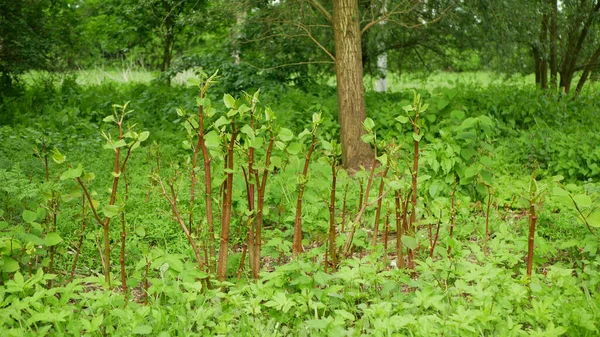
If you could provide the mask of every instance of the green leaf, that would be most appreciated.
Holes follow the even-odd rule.
[[[568,192],[562,188],[558,186],[554,186],[552,191],[554,196],[569,196],[569,192]]]
[[[364,120],[363,125],[364,129],[368,131],[371,131],[374,127],[375,125],[374,121],[370,118],[368,117]]]
[[[139,226],[135,227],[135,234],[141,237],[145,237],[146,234],[145,229],[143,226]]]
[[[323,330],[326,329],[330,322],[329,320],[321,319],[310,319],[305,322],[308,328],[319,330]]]
[[[102,209],[103,212],[106,217],[111,218],[119,214],[119,207],[116,205],[105,205]]]
[[[588,195],[584,194],[578,194],[573,196],[573,200],[574,200],[578,207],[583,208],[587,208],[591,206],[592,205],[592,201],[590,197]]]
[[[125,140],[124,139],[120,139],[111,146],[115,149],[127,146],[127,144]]]
[[[47,234],[44,239],[45,241],[47,246],[53,246],[58,244],[64,240],[55,232],[51,232]]]
[[[201,83],[200,79],[195,77],[189,77],[186,82],[186,85],[189,87],[199,86]]]
[[[144,131],[140,133],[138,140],[139,142],[143,142],[144,141],[149,137],[150,133],[149,131]]]
[[[402,115],[397,117],[394,119],[402,124],[407,124],[405,123],[409,122],[409,118],[406,116],[402,116]]]
[[[232,109],[235,107],[235,103],[236,101],[234,97],[229,94],[225,94],[223,98],[223,101],[226,107],[230,109]]]
[[[361,136],[361,140],[365,143],[372,143],[374,139],[374,135],[370,134],[365,134]]]
[[[245,104],[242,104],[238,109],[239,114],[242,115],[251,109]]]
[[[17,261],[12,258],[7,256],[3,256],[2,259],[2,272],[9,273],[15,272],[16,271],[20,269],[20,267]]]
[[[298,139],[301,139],[306,136],[311,135],[311,131],[305,128],[299,135],[298,133]]]
[[[151,334],[153,330],[152,326],[148,325],[140,325],[133,329],[132,334],[140,335],[144,335]]]
[[[331,143],[325,140],[321,140],[321,146],[323,149],[324,150],[329,152],[333,152],[333,147]]]
[[[240,132],[247,135],[251,142],[252,142],[255,140],[255,136],[254,131],[248,124],[245,124],[240,130]]]
[[[429,194],[433,197],[435,197],[437,194],[439,186],[436,182],[432,183],[429,189]]]
[[[66,159],[66,157],[55,148],[55,149],[52,150],[52,158],[54,162],[58,164],[62,164]]]
[[[220,136],[214,131],[209,131],[204,137],[204,142],[206,147],[209,148],[218,148],[220,145]]]
[[[115,122],[115,120],[114,115],[110,115],[103,118],[103,122],[107,122],[107,123],[111,122]]]
[[[302,148],[302,144],[295,142],[291,143],[290,143],[287,148],[287,152],[292,155],[295,155],[301,152]]]
[[[277,138],[284,142],[286,142],[290,141],[293,137],[294,136],[292,131],[286,128],[281,128],[278,133]]]
[[[479,167],[474,165],[475,166],[471,166],[465,169],[464,177],[466,178],[470,178],[474,176],[478,173],[479,169]]]
[[[600,226],[600,210],[596,210],[596,211],[588,216],[586,220],[591,227],[599,228]]]
[[[454,119],[461,120],[463,120],[465,116],[465,112],[461,110],[454,110],[450,113],[450,117]]]
[[[218,128],[222,126],[222,125],[226,125],[230,123],[232,121],[228,119],[224,116],[221,116],[220,118],[215,121],[215,127]]]
[[[401,238],[403,245],[409,249],[413,250],[417,248],[417,243],[416,239],[410,236],[403,235]]]
[[[423,136],[422,134],[418,134],[413,132],[412,137],[414,141],[419,142],[420,142],[420,141]]]
[[[387,165],[388,159],[386,154],[385,153],[381,155],[382,156],[377,157],[377,159],[383,166]]]
[[[482,170],[481,173],[481,177],[484,182],[489,185],[492,185],[493,181],[493,180],[492,176],[490,172],[486,170]]]
[[[22,216],[23,220],[25,220],[25,222],[30,223],[35,222],[37,219],[37,213],[29,210],[24,210]]]
[[[355,320],[355,316],[351,313],[345,310],[341,309],[337,309],[333,311],[335,312],[337,316],[344,318],[346,320],[354,321]]]
[[[80,162],[76,168],[72,168],[66,171],[61,175],[60,179],[61,181],[66,180],[78,178],[80,177],[83,171],[83,169],[81,164]]]
[[[312,118],[312,122],[313,126],[317,126],[321,124],[322,122],[322,114],[320,113],[313,113]]]

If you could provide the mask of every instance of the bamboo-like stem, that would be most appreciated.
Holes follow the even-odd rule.
[[[308,178],[308,170],[310,162],[311,157],[317,142],[315,129],[313,130],[311,140],[311,144],[308,152],[305,157],[305,161],[302,173],[302,180],[299,186],[298,197],[297,195],[296,211],[294,229],[292,251],[292,255],[295,259],[302,251],[302,206],[304,190],[305,185]]]
[[[85,217],[86,213],[85,212],[85,206],[86,202],[85,198],[85,194],[82,194],[82,205],[81,220],[82,218],[81,234],[78,242],[78,246],[76,250],[71,269],[69,283],[73,281],[76,267],[81,250],[85,233],[86,226]]]
[[[387,269],[388,249],[388,244],[389,226],[390,222],[391,208],[388,206],[385,217],[384,224],[383,240],[384,245],[383,260],[383,269],[385,270]]]
[[[244,242],[242,253],[239,265],[237,272],[237,279],[240,279],[242,275],[244,267],[246,257],[248,249],[248,243],[246,242]]]
[[[535,235],[537,216],[535,206],[536,205],[531,201],[529,211],[529,228],[528,245],[527,268],[527,276],[531,278],[532,272],[532,268],[534,252],[534,245]]]
[[[337,180],[337,158],[334,157],[331,162],[332,176],[332,181],[330,197],[329,208],[329,235],[328,242],[329,240],[328,254],[329,254],[332,267],[331,269],[334,270],[337,268],[336,240],[336,234],[335,211],[335,199]]]
[[[368,198],[372,185],[376,163],[376,158],[374,158],[371,167],[366,189],[363,198],[360,198],[364,201],[359,211],[352,224],[353,225],[345,243],[343,250],[343,255],[346,256],[349,254],[353,239],[357,226],[361,219],[364,212],[369,204]]]
[[[200,251],[193,238],[188,228],[179,211],[177,204],[177,197],[172,183],[169,184],[170,194],[166,189],[162,180],[163,179],[158,178],[158,183],[161,189],[161,193],[167,200],[171,206],[173,214],[177,223],[180,225],[194,252],[197,262],[199,270],[203,270],[203,263]]]
[[[436,230],[435,235],[433,238],[430,248],[430,258],[433,258],[434,251],[439,237],[439,233],[441,225],[442,214],[442,210],[440,210],[440,213],[438,221]]]
[[[383,200],[382,195],[384,192],[385,179],[389,170],[389,165],[386,164],[386,166],[381,176],[381,182],[380,180],[378,199],[375,217],[374,227],[371,245],[374,250],[377,243],[377,239],[379,232],[379,224],[381,213],[381,209]]]
[[[236,133],[235,125],[232,121],[232,129],[231,138],[227,150],[227,155],[226,166],[228,170],[226,177],[225,185],[223,191],[223,204],[220,241],[219,256],[217,270],[217,274],[219,281],[225,281],[227,274],[228,253],[231,215],[233,183],[234,148]]]
[[[122,211],[120,215],[121,217],[121,223],[122,227],[121,238],[120,263],[121,271],[121,276],[122,288],[126,298],[127,298],[128,292],[127,280],[125,264],[125,255],[126,235],[126,230],[125,215]]]
[[[455,206],[455,200],[456,188],[457,184],[455,179],[455,181],[453,191],[451,195],[451,223],[449,231],[449,238],[453,238],[453,233],[455,226],[455,219],[456,215]],[[451,247],[452,246],[448,245],[447,251],[448,257],[451,251]]]
[[[488,253],[488,243],[490,234],[489,231],[489,220],[491,201],[491,197],[492,197],[491,193],[491,189],[489,185],[486,185],[488,193],[487,207],[486,211],[485,226],[485,231],[484,250],[484,254],[487,255]]]
[[[349,184],[348,181],[346,184],[344,193],[343,198],[342,210],[341,223],[341,227],[340,232],[343,233],[345,232],[345,226],[347,210],[347,196]]]
[[[401,200],[401,196],[400,191],[396,190],[395,193],[395,210],[396,232],[396,267],[403,269],[405,265],[403,253],[403,247],[402,243],[401,238],[403,234],[402,215],[402,205],[404,204]]]
[[[402,219],[403,235],[408,233],[409,235],[411,232],[409,226],[408,212],[411,193],[412,193],[412,189],[407,192],[407,197],[406,197],[403,205],[402,214]],[[413,250],[409,248],[408,251],[408,267],[412,269],[413,267],[414,269],[414,252]]]
[[[248,151],[248,157],[247,161],[248,165],[248,172],[243,171],[246,185],[248,210],[251,215],[248,221],[248,236],[247,245],[244,245],[245,248],[250,250],[250,267],[252,274],[258,275],[259,265],[260,258],[256,259],[256,220],[254,212],[255,212],[255,189],[256,185],[254,163],[255,151],[251,145]],[[254,118],[253,111],[250,117],[250,126],[254,134],[255,131]],[[238,277],[242,275],[238,275]]]
[[[255,171],[255,177],[257,185],[258,194],[257,199],[257,210],[255,226],[255,236],[254,259],[257,259],[254,263],[256,270],[252,271],[254,279],[258,279],[258,274],[261,268],[260,264],[262,241],[263,210],[264,206],[264,200],[269,169],[272,151],[275,139],[272,124],[269,128],[270,138],[266,153],[265,166],[262,173],[262,181],[259,177],[258,171]]]

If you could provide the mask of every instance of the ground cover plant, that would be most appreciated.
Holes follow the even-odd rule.
[[[538,92],[529,87],[494,84],[484,87],[462,84],[381,94],[368,91],[364,141],[377,152],[374,162],[355,173],[341,169],[335,90],[325,85],[309,91],[268,86],[230,93],[219,74],[199,74],[189,80],[187,86],[105,82],[99,85],[80,85],[75,78],[30,85],[21,95],[5,100],[0,139],[0,329],[6,336],[71,335],[138,335],[395,336],[597,336],[600,322],[599,194],[600,154],[596,139],[598,98],[590,89],[574,100],[569,96]]]

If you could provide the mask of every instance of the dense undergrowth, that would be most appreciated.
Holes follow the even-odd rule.
[[[336,336],[596,336],[600,329],[600,260],[598,253],[600,151],[598,131],[598,94],[590,92],[575,99],[507,85],[443,87],[417,93],[427,105],[414,128],[416,95],[411,91],[387,94],[367,93],[369,143],[378,148],[379,167],[350,176],[337,168],[337,126],[335,89],[317,85],[307,91],[279,86],[229,95],[216,83],[198,100],[198,87],[105,83],[98,86],[81,86],[69,79],[60,85],[49,83],[26,88],[20,95],[3,98],[0,134],[0,272],[0,329],[10,336],[33,335],[197,335]],[[261,217],[262,233],[258,280],[253,279],[252,253],[258,208],[252,208],[247,186],[259,186],[263,172],[268,174]],[[203,107],[206,148],[212,170],[211,185],[215,232],[209,232],[202,153],[196,142],[199,128],[198,103]],[[301,212],[304,254],[291,259],[299,190],[303,191]],[[225,221],[229,226],[225,281],[217,281],[217,253]],[[420,143],[417,198],[411,209],[413,142]],[[304,161],[311,148],[311,134],[316,140],[314,154],[304,174]],[[110,251],[109,287],[104,266],[106,245]],[[329,245],[332,218],[336,235],[333,255]],[[536,252],[529,256],[532,220]],[[338,173],[332,200],[332,167]],[[118,149],[123,152],[116,172],[114,160]],[[195,185],[195,202],[190,203],[190,186]],[[119,126],[120,113],[133,109]],[[227,162],[230,149],[236,162]],[[230,219],[221,217],[230,206]],[[130,101],[127,108],[112,106]],[[190,225],[187,235],[180,223]],[[189,242],[197,242],[199,255]],[[527,263],[534,264],[530,277]],[[118,191],[110,187],[119,180]]]

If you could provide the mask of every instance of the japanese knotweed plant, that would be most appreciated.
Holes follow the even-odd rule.
[[[123,212],[125,198],[121,198],[118,193],[119,183],[122,177],[127,188],[126,176],[125,174],[128,162],[133,151],[139,147],[141,143],[149,137],[149,131],[144,131],[139,133],[133,130],[135,125],[125,124],[125,119],[133,110],[127,110],[128,103],[121,105],[113,105],[113,114],[104,118],[103,122],[115,124],[116,133],[114,137],[111,133],[101,132],[106,141],[104,148],[114,151],[113,170],[111,174],[113,178],[108,203],[101,205],[98,201],[94,200],[84,180],[92,180],[96,174],[89,172],[85,172],[81,163],[74,167],[70,164],[68,169],[62,173],[60,180],[75,180],[81,188],[96,221],[102,227],[103,235],[103,250],[101,256],[106,284],[110,287],[111,281],[110,273],[111,269],[110,259],[111,255],[110,234],[110,222],[113,217],[120,216],[122,222],[120,262],[123,291],[127,291],[124,261],[126,232]],[[59,164],[65,162],[66,157],[55,149],[52,159]],[[103,217],[99,216],[101,210]]]
[[[169,202],[175,219],[182,229],[192,247],[200,270],[210,272],[216,271],[217,277],[221,282],[227,278],[229,255],[229,247],[232,222],[237,221],[237,217],[233,212],[233,195],[240,191],[235,190],[234,177],[236,172],[243,174],[246,191],[247,210],[240,218],[247,225],[246,234],[238,275],[243,271],[246,255],[250,252],[250,268],[254,278],[258,278],[261,263],[262,229],[266,188],[269,172],[283,165],[280,157],[272,155],[274,150],[284,150],[288,153],[301,150],[300,143],[287,144],[294,136],[290,130],[283,128],[275,130],[275,115],[271,109],[259,107],[259,90],[251,95],[246,93],[239,100],[229,94],[225,94],[222,101],[225,109],[219,113],[214,107],[211,99],[205,96],[209,88],[217,80],[216,73],[209,77],[204,75],[197,84],[200,92],[197,100],[198,112],[191,114],[182,109],[177,110],[178,115],[185,119],[183,124],[188,134],[188,139],[183,142],[185,148],[191,150],[192,154],[188,170],[190,178],[189,208],[185,209],[178,202],[177,190],[175,186],[183,170],[177,167],[175,175],[167,184],[160,176],[160,170],[156,170],[154,177],[161,193]],[[204,171],[204,207],[207,229],[202,225],[203,221],[195,218],[197,173],[200,169]],[[218,245],[215,241],[218,225],[220,225]],[[197,165],[201,154],[203,165]],[[223,169],[215,168],[216,164],[221,164]],[[214,218],[218,212],[218,219]],[[218,192],[214,191],[218,186]]]

